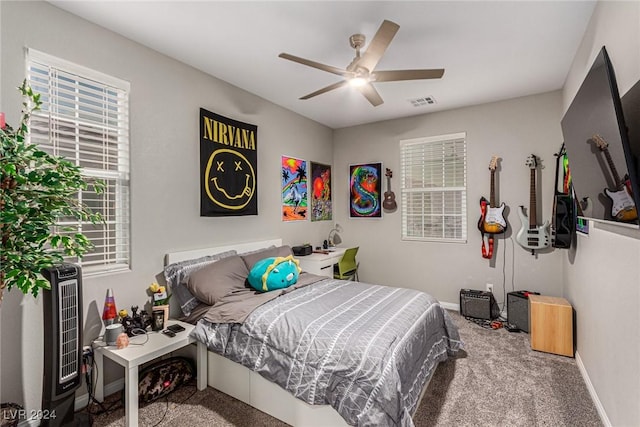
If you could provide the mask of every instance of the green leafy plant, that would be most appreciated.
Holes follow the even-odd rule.
[[[40,109],[42,103],[39,96],[25,82],[18,88],[24,98],[21,120],[16,128],[6,125],[0,131],[1,142],[0,155],[0,231],[1,241],[0,264],[0,303],[3,290],[17,287],[25,294],[31,293],[35,298],[41,289],[50,289],[50,284],[41,274],[41,270],[62,262],[64,256],[81,256],[91,250],[93,246],[87,237],[72,227],[55,226],[60,218],[81,220],[96,223],[102,222],[102,216],[78,201],[78,192],[92,187],[98,194],[104,190],[104,183],[98,180],[90,183],[82,176],[80,168],[62,157],[53,156],[28,142],[28,125],[32,112]]]

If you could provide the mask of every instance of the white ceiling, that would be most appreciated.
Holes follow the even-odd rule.
[[[414,115],[556,90],[562,87],[595,5],[594,1],[284,1],[65,1],[51,0],[55,5],[288,109],[333,128],[337,128]],[[279,58],[277,54],[284,52],[344,69],[355,56],[348,40],[353,33],[362,33],[370,40],[384,19],[396,22],[400,28],[376,69],[446,68],[442,79],[414,81],[374,83],[385,103],[375,108],[358,92],[347,86],[304,101],[297,98],[340,80],[338,76]],[[427,96],[435,98],[436,104],[415,108],[408,100]]]

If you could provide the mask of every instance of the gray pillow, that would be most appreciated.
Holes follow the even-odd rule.
[[[228,251],[213,255],[209,255],[194,259],[177,262],[166,266],[164,269],[164,276],[171,292],[173,301],[177,301],[184,315],[189,316],[194,308],[200,303],[194,295],[189,290],[186,285],[190,274],[204,267],[221,259],[238,254],[235,250]]]
[[[293,254],[291,248],[287,245],[282,246],[266,248],[261,250],[240,254],[246,265],[248,271],[250,271],[256,262],[262,259],[272,257],[285,257]]]
[[[246,288],[245,283],[249,272],[242,258],[236,255],[228,257],[206,266],[191,274],[188,281],[187,286],[193,295],[199,300],[209,305],[213,305],[223,297],[237,290],[242,290]]]

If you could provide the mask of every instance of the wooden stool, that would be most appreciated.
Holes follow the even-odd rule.
[[[529,295],[530,332],[531,348],[534,350],[557,354],[570,357],[574,357],[573,335],[573,309],[566,299],[555,297],[539,295]]]

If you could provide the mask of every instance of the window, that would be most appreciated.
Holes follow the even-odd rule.
[[[70,257],[65,260],[82,265],[85,275],[95,274],[128,269],[130,264],[129,137],[129,83],[31,49],[27,53],[27,82],[35,92],[41,94],[42,108],[32,114],[30,125],[30,141],[53,155],[62,156],[80,166],[86,179],[101,179],[105,184],[105,190],[100,195],[90,189],[78,193],[78,200],[103,216],[104,223],[96,224],[70,219],[61,218],[57,226],[71,227],[74,231],[68,233],[83,232],[95,247],[81,259]]]
[[[401,170],[402,240],[456,242],[466,243],[467,233],[466,190],[466,133],[454,134],[400,141]]]

